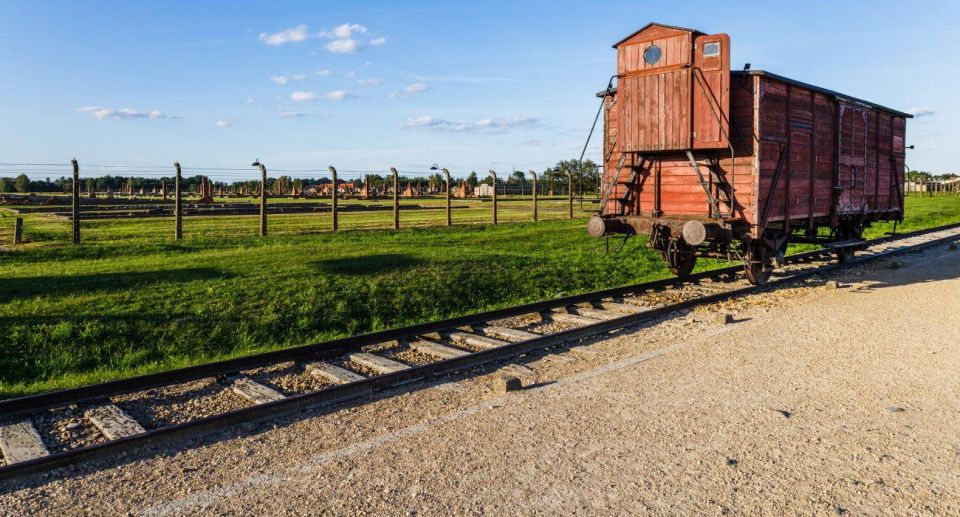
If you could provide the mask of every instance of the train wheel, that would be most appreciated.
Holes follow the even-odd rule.
[[[752,285],[764,285],[769,279],[773,270],[767,249],[758,244],[753,244],[744,256],[744,262],[745,276]]]
[[[840,240],[845,240],[862,239],[863,228],[862,225],[844,224],[839,229],[839,236]],[[835,253],[838,262],[843,263],[849,262],[854,258],[856,250],[851,247],[838,249]]]
[[[745,263],[745,276],[752,285],[763,285],[768,281],[771,275],[772,271],[770,267],[760,263]]]
[[[846,263],[854,259],[855,254],[855,250],[851,248],[844,248],[836,251],[835,253],[838,263]]]
[[[666,263],[670,271],[679,277],[686,277],[691,273],[695,266],[697,257],[695,248],[687,244],[682,239],[674,238],[669,241],[666,251],[663,252]]]

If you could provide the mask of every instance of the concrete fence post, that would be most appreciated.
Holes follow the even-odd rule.
[[[536,222],[538,221],[538,202],[537,179],[537,175],[534,170],[530,170],[529,173],[532,177],[532,187],[533,209],[533,221]]]
[[[16,217],[15,221],[14,230],[14,244],[18,245],[22,243],[23,223],[23,217]]]
[[[492,191],[492,213],[493,223],[495,226],[498,222],[498,216],[497,193],[497,178],[496,173],[492,168],[489,172],[492,179],[493,188]]]
[[[331,210],[332,214],[332,231],[338,231],[338,221],[337,202],[338,204],[337,195],[337,170],[331,165],[329,169],[331,173],[333,185],[332,190],[332,199],[331,197],[332,206]]]
[[[399,198],[399,185],[398,172],[395,167],[390,167],[393,179],[393,209],[394,221],[393,228],[397,231],[400,227]]]
[[[182,238],[182,176],[181,167],[179,162],[174,162],[175,173],[174,188],[174,207],[175,229],[175,240],[180,241]]]
[[[568,198],[568,205],[569,219],[574,219],[573,202],[574,198],[573,195],[573,191],[572,176],[571,172],[567,171],[566,176],[567,176]]]
[[[446,188],[445,200],[446,198],[446,226],[452,226],[451,205],[451,189],[450,172],[445,168],[441,168],[445,176]]]
[[[80,245],[80,200],[79,195],[80,191],[79,180],[79,167],[78,162],[75,158],[71,160],[72,168],[72,205],[71,209],[73,237],[73,245]]]
[[[267,234],[267,193],[266,191],[267,171],[264,164],[258,162],[258,166],[261,174],[260,185],[260,215],[259,236],[264,238]]]

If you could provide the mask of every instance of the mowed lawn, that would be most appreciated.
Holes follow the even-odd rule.
[[[81,246],[43,243],[0,254],[0,397],[9,397],[123,377],[447,317],[525,302],[669,276],[658,255],[645,247],[645,238],[630,239],[621,252],[604,253],[602,241],[587,237],[583,219],[400,230],[377,230],[257,237],[218,236],[215,225],[201,234],[191,233],[179,245],[166,237],[94,240]],[[906,230],[960,221],[960,198],[908,198],[908,220],[900,228]],[[134,237],[154,222],[112,220],[109,225]],[[700,260],[698,269],[720,266],[721,262]],[[66,228],[56,227],[48,231],[61,236]],[[875,227],[870,236],[880,235],[887,228]],[[0,215],[0,224],[9,225],[12,218]]]

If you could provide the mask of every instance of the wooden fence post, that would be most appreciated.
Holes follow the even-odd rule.
[[[533,218],[534,222],[538,222],[538,203],[537,180],[537,175],[534,170],[530,170],[529,173],[532,177],[532,185],[533,207]]]
[[[337,172],[335,168],[331,165],[329,167],[332,177],[333,186],[332,191],[332,231],[338,231],[337,196]]]
[[[259,236],[264,238],[267,234],[267,195],[266,188],[267,172],[265,167],[262,163],[258,162],[255,164],[258,166],[261,173],[260,188],[260,219]]]
[[[182,196],[181,173],[181,167],[179,162],[174,162],[175,174],[174,196],[175,240],[180,241],[182,238]]]
[[[497,204],[497,179],[495,171],[491,169],[489,172],[492,179],[493,187],[492,192],[493,224],[495,225],[498,223],[497,218],[498,207]]]
[[[446,222],[447,226],[452,226],[451,205],[451,193],[450,186],[451,188],[450,173],[446,168],[442,168],[442,172],[443,172],[445,176],[446,186]]]
[[[398,173],[395,167],[391,167],[390,170],[393,177],[393,200],[394,228],[397,231],[400,227],[399,200],[399,186]]]
[[[72,168],[72,207],[73,245],[80,245],[80,203],[79,194],[80,190],[79,181],[79,168],[77,160],[75,158],[71,160]]]
[[[572,176],[571,172],[567,171],[566,175],[568,180],[567,184],[568,188],[568,203],[569,219],[574,219],[573,204],[573,191]]]
[[[22,243],[23,223],[23,217],[16,217],[15,221],[14,230],[14,244],[18,245]]]

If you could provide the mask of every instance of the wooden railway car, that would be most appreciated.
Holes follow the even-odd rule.
[[[697,256],[741,257],[749,280],[754,283],[764,283],[789,242],[813,242],[835,247],[840,261],[851,257],[865,227],[876,220],[902,220],[905,122],[909,114],[764,71],[730,71],[730,38],[725,34],[708,35],[696,30],[651,23],[613,46],[617,51],[617,84],[598,94],[604,101],[604,193],[599,213],[587,222],[590,235],[650,233],[649,245],[661,252],[672,271],[682,277],[693,269]]]

